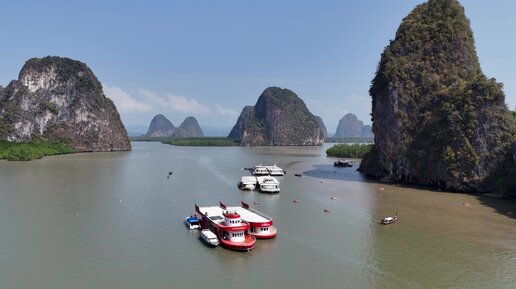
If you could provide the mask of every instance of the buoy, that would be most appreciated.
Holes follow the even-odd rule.
[[[382,187],[379,189],[382,191],[385,189]]]

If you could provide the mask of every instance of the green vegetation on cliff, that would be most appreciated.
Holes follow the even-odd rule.
[[[276,145],[280,146],[299,145],[321,145],[325,142],[323,132],[316,118],[307,108],[303,100],[296,95],[292,90],[275,87],[269,87],[263,91],[255,105],[244,107],[235,125],[231,131],[228,137],[232,139],[240,141],[242,146],[251,146]]]
[[[61,143],[63,139],[78,152],[130,150],[130,143],[124,126],[112,101],[103,94],[102,85],[87,65],[79,61],[67,58],[52,56],[41,58],[33,58],[27,61],[21,70],[18,79],[11,81],[6,88],[0,90],[0,139],[22,142],[44,139],[56,143]]]
[[[327,157],[328,156],[343,158],[362,158],[365,154],[369,152],[374,145],[368,144],[338,144],[326,150]]]
[[[449,189],[468,191],[493,191],[496,183],[508,181],[491,178],[499,169],[515,139],[515,127],[504,101],[503,86],[494,79],[489,79],[482,73],[475,49],[473,35],[462,6],[455,0],[431,0],[418,6],[402,21],[395,38],[383,52],[376,75],[371,84],[373,130],[375,134],[375,148],[369,156],[378,162],[367,161],[362,163],[378,167],[361,166],[361,170],[367,173],[375,172],[377,176],[395,181],[442,186]]]
[[[45,142],[36,141],[25,143],[19,143],[9,142],[4,140],[0,140],[0,159],[6,159],[10,161],[27,161],[35,159],[39,159],[45,156],[74,153],[75,151],[73,148],[67,145]]]

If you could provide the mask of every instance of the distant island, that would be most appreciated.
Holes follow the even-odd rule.
[[[386,181],[428,185],[450,190],[473,192],[495,192],[508,195],[516,195],[516,124],[505,104],[505,98],[501,84],[483,74],[475,49],[473,34],[463,8],[457,0],[431,0],[416,7],[402,22],[393,41],[385,48],[369,92],[372,98],[372,114],[375,143],[372,151],[363,158],[359,171]]]
[[[370,125],[366,125],[361,121],[352,113],[348,113],[341,118],[338,125],[335,133],[333,137],[335,138],[358,137],[369,138],[373,138],[372,128]]]
[[[162,137],[185,138],[190,138],[194,137],[198,138],[204,136],[203,132],[196,119],[192,116],[187,117],[181,124],[177,129],[164,115],[158,114],[152,119],[147,132],[145,135],[147,137]]]
[[[25,156],[19,158],[24,160],[40,157],[44,155],[62,153],[83,152],[122,151],[131,149],[130,142],[117,110],[112,101],[105,96],[101,85],[94,74],[84,63],[67,58],[50,56],[42,58],[34,58],[27,61],[20,72],[18,80],[12,80],[6,88],[0,87],[0,139],[4,140],[3,147],[7,147],[12,152],[17,151]],[[4,153],[1,157],[9,159],[17,159]]]
[[[263,91],[255,105],[255,106],[245,106],[228,137],[234,140],[239,141],[242,146],[292,146],[296,145],[303,146],[322,145],[324,142],[324,133],[319,124],[318,120],[308,109],[303,101],[293,92],[287,89],[283,89],[278,87],[269,87]]]

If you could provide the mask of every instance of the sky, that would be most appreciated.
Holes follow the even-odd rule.
[[[52,55],[72,58],[86,63],[102,83],[105,95],[113,100],[126,127],[146,129],[154,115],[161,113],[177,126],[188,116],[194,116],[202,127],[210,126],[230,129],[235,123],[243,107],[255,104],[262,91],[271,86],[291,89],[302,99],[313,114],[321,116],[330,134],[335,132],[339,120],[347,113],[353,113],[366,124],[370,124],[371,101],[368,90],[382,52],[391,40],[403,18],[417,5],[425,1],[405,0],[306,1],[302,0],[220,1],[175,1],[171,0],[155,1],[21,1],[5,1],[0,19],[0,30],[2,37],[0,48],[0,85],[5,87],[11,80],[16,79],[25,61],[31,58]],[[512,110],[516,110],[516,0],[462,0],[466,15],[470,20],[482,69],[488,77],[493,77],[504,84],[507,105]]]

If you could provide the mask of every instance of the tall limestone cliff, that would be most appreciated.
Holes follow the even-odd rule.
[[[463,8],[456,0],[430,0],[418,6],[402,21],[395,38],[384,51],[371,86],[373,131],[375,136],[375,145],[371,153],[362,160],[361,171],[390,181],[432,185],[454,190],[478,192],[507,190],[506,173],[500,171],[503,161],[511,156],[511,144],[515,139],[515,125],[504,102],[504,95],[501,84],[483,75],[475,50],[473,34]]]
[[[327,129],[321,117],[320,117],[316,115],[313,116],[316,118],[317,122],[323,133],[324,138],[328,138]]]
[[[203,131],[202,130],[194,116],[190,116],[186,118],[185,119],[178,128],[174,135],[176,137],[184,138],[185,137],[204,137]]]
[[[34,58],[27,61],[20,72],[18,80],[11,81],[7,87],[0,90],[0,139],[5,139],[11,141],[29,141],[35,139],[63,142],[73,146],[78,152],[95,151],[107,151],[130,150],[131,146],[124,126],[112,101],[105,97],[101,84],[86,64],[68,58],[50,57]]]
[[[146,134],[147,137],[172,137],[176,131],[176,127],[163,115],[162,114],[158,114],[152,119],[148,130]]]
[[[298,145],[322,145],[324,142],[323,132],[314,116],[308,109],[303,101],[293,92],[287,89],[282,89],[278,87],[269,87],[262,92],[255,106],[246,106],[243,110],[228,137],[240,141],[242,146],[275,145],[279,146]]]

